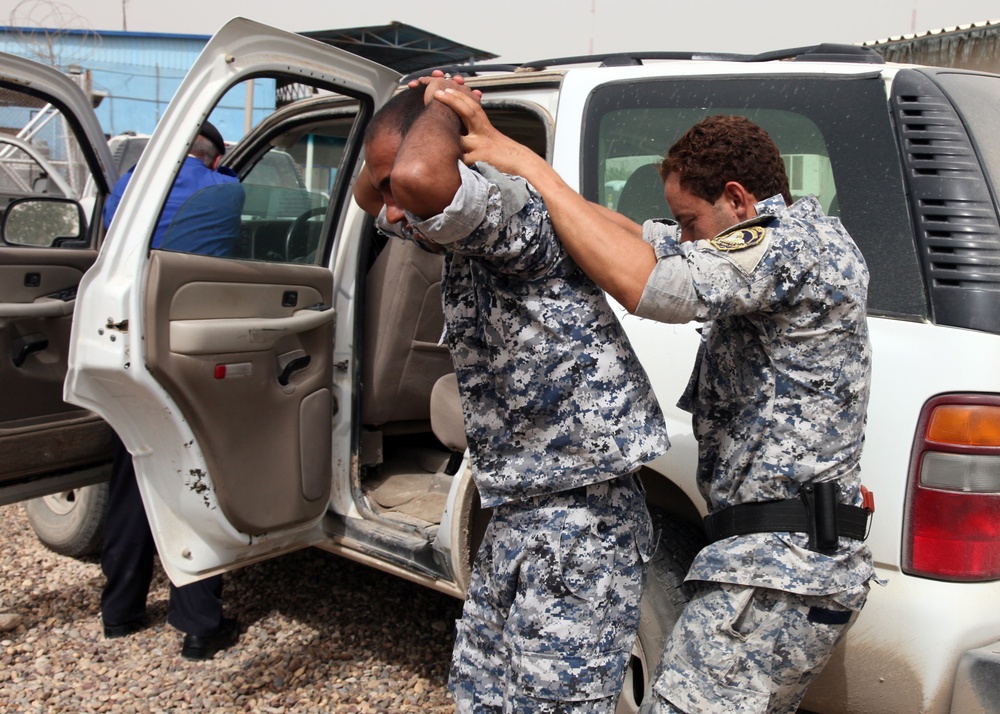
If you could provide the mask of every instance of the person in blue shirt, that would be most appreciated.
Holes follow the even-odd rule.
[[[153,573],[153,559],[156,549],[137,483],[131,456],[119,437],[115,434],[101,562],[107,582],[100,599],[105,638],[126,637],[146,626],[146,601]],[[226,147],[218,130],[206,120],[181,169],[161,214],[151,247],[226,256],[239,230],[243,190],[233,172],[218,166]],[[237,619],[223,617],[222,576],[214,576],[182,587],[170,586],[168,623],[185,633],[180,656],[189,660],[205,660],[236,642],[240,633]],[[131,170],[116,183],[103,214],[105,226],[109,226],[132,174]],[[212,194],[225,199],[213,205]]]
[[[235,173],[227,167],[219,166],[226,149],[222,136],[212,124],[206,121],[194,143],[180,170],[165,204],[151,242],[150,248],[228,257],[240,230],[240,218],[245,196],[244,191]],[[104,208],[103,216],[106,227],[110,224],[133,173],[134,166],[116,182]]]

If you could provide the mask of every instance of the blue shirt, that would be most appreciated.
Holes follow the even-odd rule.
[[[196,157],[188,156],[183,163],[165,204],[154,232],[151,247],[183,252],[222,256],[228,255],[240,231],[244,192],[234,172],[225,167],[213,171]],[[135,167],[118,180],[107,200],[103,214],[105,226],[110,224]]]

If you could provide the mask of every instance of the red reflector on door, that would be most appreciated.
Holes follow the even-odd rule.
[[[214,367],[214,377],[219,380],[226,379],[231,379],[241,377],[247,377],[251,375],[253,370],[252,363],[248,362],[241,363],[219,364]]]

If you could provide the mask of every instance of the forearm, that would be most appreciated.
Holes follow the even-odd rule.
[[[518,156],[517,172],[524,176],[544,198],[556,232],[566,249],[581,268],[604,290],[632,313],[637,307],[647,281],[657,261],[652,247],[642,240],[642,228],[627,218],[597,204],[589,202],[568,186],[546,161],[529,150]]]
[[[526,147],[501,134],[493,127],[476,99],[453,89],[446,89],[433,94],[438,101],[454,110],[468,132],[461,139],[465,162],[484,161],[501,171],[526,178],[543,197],[557,234],[569,253],[592,279],[630,311],[635,311],[646,283],[656,263],[655,251],[641,238],[641,228],[622,216],[611,216],[608,210],[587,201],[567,185],[544,159]]]
[[[642,239],[642,227],[626,216],[597,203],[591,203],[590,205],[600,212],[604,217],[610,220],[629,232],[637,238]]]
[[[363,165],[356,180],[355,179],[353,190],[355,200],[362,209],[370,215],[377,216],[380,212],[384,204],[381,194],[372,184],[368,171],[367,165]]]

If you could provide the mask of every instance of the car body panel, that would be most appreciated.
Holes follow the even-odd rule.
[[[1000,371],[983,368],[1000,362],[1000,339],[992,333],[937,325],[913,315],[903,319],[869,313],[869,326],[873,348],[873,375],[865,446],[861,464],[863,481],[874,490],[876,509],[867,541],[873,552],[877,575],[886,585],[873,585],[866,606],[829,664],[811,687],[802,706],[810,711],[891,712],[949,712],[957,667],[964,653],[1000,640],[1000,618],[988,604],[1000,597],[1000,582],[952,583],[911,576],[901,571],[903,522],[912,446],[918,418],[926,401],[942,393],[1000,393]],[[691,476],[698,457],[689,414],[675,407],[688,381],[698,345],[697,324],[671,325],[637,318],[619,310],[620,317],[665,412],[672,448],[647,466],[680,487],[704,515],[705,507]],[[720,74],[720,65],[690,62],[681,69],[668,67],[661,74],[650,67],[584,69],[568,71],[561,87],[552,164],[571,187],[583,192],[581,149],[585,144],[585,116],[595,88],[617,82],[702,80]],[[849,67],[781,63],[767,66],[766,76],[840,75],[881,80],[888,98],[896,68]],[[725,66],[726,76],[763,77],[760,67],[740,64]]]

